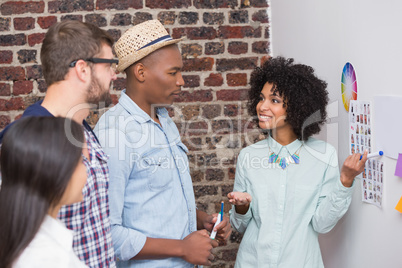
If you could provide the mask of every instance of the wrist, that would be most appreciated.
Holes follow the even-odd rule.
[[[341,175],[340,179],[342,184],[343,184],[343,186],[347,187],[351,187],[353,183],[354,179],[354,177],[352,178],[350,178],[342,174]]]

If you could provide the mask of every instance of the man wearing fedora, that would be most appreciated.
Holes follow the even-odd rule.
[[[188,149],[181,141],[179,131],[163,106],[171,105],[180,92],[184,82],[181,72],[183,65],[182,58],[177,44],[181,39],[172,39],[158,20],[150,20],[135,26],[125,32],[115,45],[115,50],[119,60],[118,70],[126,73],[126,89],[122,92],[118,104],[105,113],[99,120],[95,130],[105,151],[109,154],[110,188],[109,188],[112,236],[119,267],[194,267],[194,264],[210,265],[213,258],[212,248],[225,243],[231,232],[231,227],[226,216],[215,228],[218,232],[215,240],[210,239],[207,230],[211,232],[217,217],[201,211],[196,208],[187,155]]]

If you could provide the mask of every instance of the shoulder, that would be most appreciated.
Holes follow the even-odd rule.
[[[330,144],[326,142],[325,141],[310,137],[304,144],[306,145],[304,146],[310,148],[313,150],[318,150],[322,152],[324,152],[328,154],[332,154],[332,153],[336,152],[335,147]]]
[[[330,144],[324,141],[310,137],[304,144],[304,147],[309,154],[313,156],[314,156],[315,159],[319,159],[324,162],[327,163],[331,163],[335,161],[337,162],[337,153],[335,147]]]
[[[133,115],[128,112],[120,103],[118,103],[103,114],[99,119],[95,127],[94,132],[97,134],[101,131],[117,129],[125,129],[127,124],[135,122]]]
[[[267,156],[268,154],[268,144],[266,139],[264,139],[248,146],[241,150],[239,157],[242,157],[247,154],[263,154],[261,155]]]

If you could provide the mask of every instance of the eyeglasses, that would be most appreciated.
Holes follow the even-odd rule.
[[[116,72],[117,64],[120,62],[116,59],[112,59],[96,58],[88,58],[83,60],[86,61],[91,62],[95,64],[102,63],[109,63],[111,68]],[[75,67],[78,60],[74,60],[76,61],[72,61],[69,65],[69,67]]]

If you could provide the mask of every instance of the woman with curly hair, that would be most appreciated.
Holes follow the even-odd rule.
[[[318,234],[329,232],[346,212],[351,202],[354,178],[363,171],[367,155],[366,151],[361,161],[360,154],[351,155],[345,161],[339,174],[338,159],[335,149],[329,143],[310,137],[319,132],[326,119],[326,107],[328,103],[328,93],[326,89],[326,83],[315,76],[313,68],[300,64],[294,64],[292,59],[277,57],[268,60],[251,74],[251,89],[249,95],[249,113],[255,117],[259,127],[268,134],[266,139],[243,149],[238,157],[234,189],[227,197],[232,205],[230,221],[233,227],[244,235],[238,251],[235,267],[324,267],[318,241]]]

